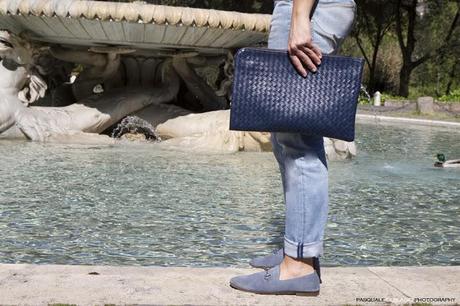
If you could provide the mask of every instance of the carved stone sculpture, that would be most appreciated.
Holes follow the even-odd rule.
[[[44,96],[46,85],[37,72],[39,70],[34,59],[36,50],[29,44],[15,36],[5,31],[0,31],[0,54],[3,64],[0,68],[0,91],[2,95],[0,102],[1,113],[0,118],[0,133],[16,124],[19,128],[28,138],[33,140],[44,141],[51,136],[81,133],[100,133],[126,116],[153,104],[158,105],[173,100],[177,95],[179,88],[179,78],[173,67],[171,60],[166,60],[161,63],[162,82],[149,87],[122,89],[116,89],[99,95],[94,94],[73,104],[63,107],[28,107],[27,103],[32,103]],[[22,101],[19,97],[27,97],[29,98]]]
[[[167,148],[181,150],[187,150],[203,152],[232,153],[240,151],[266,152],[272,150],[269,133],[229,131],[230,115],[230,110],[218,111],[208,112],[201,114],[191,114],[166,121],[165,123],[158,125],[157,132],[164,141],[158,145]],[[356,156],[356,148],[355,144],[333,139],[325,138],[325,144],[326,154],[329,160],[342,160],[351,158]]]
[[[48,48],[35,45],[20,37],[5,31],[0,31],[0,56],[2,60],[0,67],[0,134],[14,126],[11,133],[16,137],[19,131],[29,139],[36,141],[78,142],[93,143],[115,143],[114,139],[98,135],[116,124],[129,115],[134,115],[152,124],[163,141],[155,145],[170,149],[189,150],[197,152],[231,153],[241,151],[271,151],[270,133],[230,131],[228,106],[233,75],[233,55],[204,57],[195,52],[158,54],[158,57],[134,56],[135,50],[113,47],[76,50],[57,47]],[[356,153],[356,145],[326,138],[325,145],[329,160],[352,158]],[[223,73],[213,87],[196,69],[210,65],[219,66]],[[84,68],[74,78],[73,84],[62,80],[69,80],[72,72],[65,63]],[[187,105],[191,100],[181,100],[181,83],[188,94],[194,98],[197,105]],[[43,106],[48,95],[54,97],[51,106]],[[198,108],[205,113],[194,113],[188,109]],[[133,134],[124,139],[142,139]],[[66,67],[57,73],[53,67]]]

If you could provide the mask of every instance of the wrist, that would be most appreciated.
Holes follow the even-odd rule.
[[[313,10],[315,6],[315,3],[319,0],[292,0],[293,2],[292,18],[295,19],[299,19],[306,20],[310,21],[310,17]]]

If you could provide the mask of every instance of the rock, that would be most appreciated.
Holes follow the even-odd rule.
[[[416,105],[415,101],[405,100],[393,100],[389,99],[391,100],[385,100],[384,105],[387,108],[400,108],[406,110],[416,110]]]
[[[324,138],[324,143],[326,155],[329,161],[338,161],[342,160],[351,159],[356,156],[357,150],[355,142],[347,142],[340,140],[328,138]]]
[[[135,133],[137,134],[131,133],[125,133],[127,134],[123,134],[121,137],[122,140],[135,141],[140,142],[144,142],[147,140],[145,135],[140,133]]]
[[[128,116],[124,118],[112,132],[112,138],[120,138],[127,133],[131,135],[124,138],[132,141],[144,139],[142,140],[157,140],[160,138],[156,132],[154,127],[148,122],[143,119],[136,116]],[[143,137],[139,136],[140,133]]]
[[[324,138],[324,145],[327,158],[330,161],[338,160],[339,157],[338,156],[334,146],[333,141],[329,138]]]
[[[229,131],[230,110],[223,111],[216,111],[197,114],[191,114],[171,119],[157,126],[157,131],[161,138],[166,140],[158,145],[166,148],[198,152],[229,153],[233,153],[238,151],[265,152],[271,152],[272,148],[270,137],[270,133]],[[339,160],[350,159],[356,155],[356,146],[354,142],[350,143],[339,140],[325,138],[325,148],[327,156],[329,160]]]
[[[197,152],[222,153],[232,153],[244,150],[244,132],[229,131],[230,111],[213,111],[199,114],[191,114],[171,119],[157,126],[157,132],[161,138],[167,140],[160,143],[159,145],[166,148]],[[253,143],[251,146],[254,147]]]
[[[188,136],[204,134],[204,133],[208,134],[219,131],[229,131],[230,111],[214,111],[198,114],[191,114],[171,119],[157,126],[157,131],[162,139],[174,138]]]
[[[193,136],[184,136],[176,138],[172,138],[157,144],[159,146],[166,149],[171,149],[181,151],[185,151],[199,153],[205,153],[222,154],[235,153],[241,150],[240,145],[241,140],[240,137],[241,132],[225,131],[220,130],[215,132],[191,135]]]
[[[244,151],[259,152],[272,152],[271,134],[270,133],[262,132],[245,132],[244,135],[243,139],[244,143],[243,142]]]
[[[44,139],[45,142],[50,143],[69,144],[92,145],[113,145],[117,142],[112,138],[106,135],[101,135],[92,133],[76,132],[75,133],[59,134],[54,134],[50,135]]]
[[[27,139],[27,138],[16,125],[13,125],[13,126],[4,132],[2,133],[0,133],[0,139],[19,139],[23,140]]]
[[[176,117],[187,115],[191,113],[191,112],[178,106],[171,104],[162,104],[158,105],[152,105],[145,108],[133,114],[134,115],[145,120],[154,126],[154,127]]]
[[[330,139],[334,153],[330,152],[326,152],[327,156],[330,161],[335,160],[343,160],[350,159],[356,156],[357,151],[356,146],[354,142],[346,142],[342,140],[332,139]]]
[[[417,112],[418,112],[423,115],[430,115],[434,113],[434,101],[433,97],[421,97],[417,99]]]
[[[215,111],[198,114],[191,114],[171,119],[157,126],[157,131],[161,138],[167,140],[161,143],[160,146],[190,151],[205,152],[231,153],[239,151],[247,151],[256,152],[271,151],[270,133],[229,131],[230,113],[229,109],[221,111]]]
[[[454,103],[450,104],[449,108],[450,112],[452,112],[456,114],[460,114],[460,103]]]

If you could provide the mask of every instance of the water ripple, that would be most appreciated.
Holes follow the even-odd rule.
[[[246,266],[251,257],[269,252],[281,244],[284,225],[284,207],[278,170],[272,154],[199,155],[161,151],[150,145],[128,146],[92,146],[58,145],[1,141],[0,150],[0,263],[26,263],[189,266]],[[353,161],[330,163],[330,200],[329,221],[326,231],[324,265],[458,265],[460,246],[458,217],[460,210],[460,171],[432,168],[434,154],[441,152],[452,158],[460,158],[459,133],[445,129],[370,124],[358,126],[359,157]]]

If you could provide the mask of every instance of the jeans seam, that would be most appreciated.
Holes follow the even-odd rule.
[[[303,176],[303,170],[304,169],[300,168],[300,188],[299,188],[302,192],[301,191],[302,215],[302,237],[301,242],[304,242],[305,238],[305,205],[304,201],[305,197],[305,194],[303,186],[304,179]],[[305,157],[301,157],[301,159],[303,158]]]

